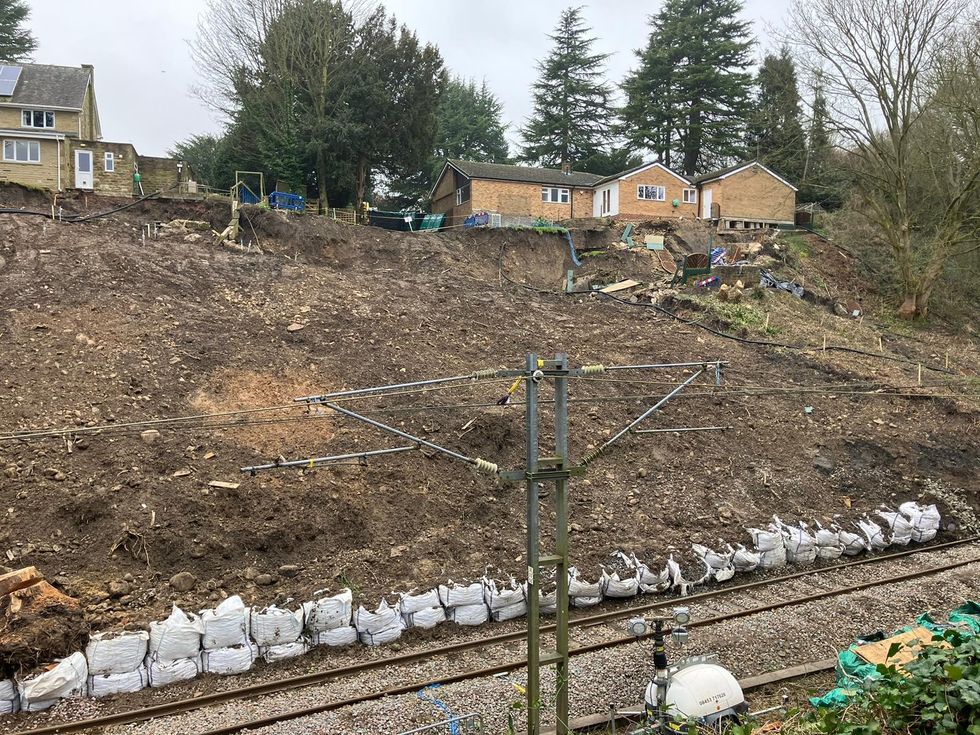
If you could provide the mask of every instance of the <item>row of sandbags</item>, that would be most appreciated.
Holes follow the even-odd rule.
[[[448,583],[427,591],[402,594],[394,605],[384,600],[372,611],[360,606],[355,610],[350,589],[329,597],[322,593],[293,610],[271,606],[260,610],[247,607],[237,594],[195,616],[175,606],[167,620],[151,622],[148,631],[93,633],[85,651],[65,658],[47,671],[18,682],[0,679],[0,715],[21,708],[31,711],[47,708],[61,698],[78,695],[98,697],[191,679],[203,672],[234,675],[249,670],[258,657],[273,662],[297,656],[318,645],[345,646],[359,641],[366,645],[381,645],[398,639],[406,628],[430,628],[447,621],[468,627],[527,615],[527,585],[512,578],[503,583],[486,577],[468,584]],[[837,558],[935,538],[941,520],[936,506],[908,502],[894,510],[883,508],[872,518],[866,515],[847,528],[840,524],[788,524],[775,516],[765,529],[749,528],[754,547],[725,544],[716,550],[696,543],[691,546],[699,569],[693,574],[684,571],[672,552],[659,573],[633,555],[615,552],[615,560],[591,583],[573,566],[569,571],[568,588],[571,605],[585,608],[607,600],[673,591],[685,596],[693,587],[712,581],[725,582],[738,573]],[[538,592],[541,614],[555,613],[556,592]]]

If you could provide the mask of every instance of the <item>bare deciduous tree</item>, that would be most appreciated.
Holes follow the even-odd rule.
[[[930,298],[950,259],[970,248],[976,237],[975,199],[980,188],[980,159],[963,148],[969,143],[962,130],[969,117],[970,94],[975,106],[977,89],[970,90],[966,75],[972,46],[964,40],[970,0],[797,0],[789,19],[786,41],[793,47],[800,67],[822,81],[831,123],[846,154],[864,210],[878,228],[894,255],[903,296],[898,315],[907,319],[926,317]]]

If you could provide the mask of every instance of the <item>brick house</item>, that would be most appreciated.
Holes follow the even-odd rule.
[[[90,65],[72,67],[38,64],[0,65],[0,180],[57,191],[73,189],[92,191],[99,194],[130,196],[140,193],[134,182],[133,173],[139,171],[145,180],[152,170],[152,181],[143,184],[145,193],[162,190],[174,193],[185,192],[193,188],[190,169],[180,161],[140,156],[131,143],[116,143],[103,140],[94,84],[94,68]]]
[[[602,177],[594,174],[557,169],[474,162],[450,159],[445,164],[430,193],[432,203],[431,212],[446,214],[445,225],[461,224],[469,214],[477,212],[499,213],[503,225],[529,224],[535,219],[542,218],[554,221],[591,216],[593,208],[593,184]]]
[[[641,165],[601,179],[593,184],[594,189],[592,213],[594,217],[607,217],[637,220],[665,217],[697,217],[698,190],[690,179],[658,162]]]
[[[795,221],[796,199],[797,188],[773,171],[757,161],[739,164],[696,177],[695,181],[700,197],[700,218],[718,221],[720,229],[739,229],[786,225],[793,225]]]

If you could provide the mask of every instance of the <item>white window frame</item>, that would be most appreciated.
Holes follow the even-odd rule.
[[[547,203],[566,204],[570,202],[570,191],[568,188],[543,186],[541,192],[542,202]]]
[[[54,111],[34,109],[21,109],[21,127],[31,129],[54,129],[56,126],[56,116]],[[34,124],[34,120],[37,115],[41,116],[42,125],[38,125]],[[30,123],[25,122],[25,118],[29,115],[31,119]]]
[[[645,201],[666,201],[666,189],[664,186],[656,185],[647,185],[639,184],[637,187],[637,199]],[[648,189],[653,189],[653,196],[646,196]]]
[[[463,192],[469,187],[469,183],[467,185],[456,189],[456,206],[459,206],[470,200],[469,196],[464,199],[463,196]]]
[[[697,190],[693,188],[683,188],[682,199],[683,203],[693,204],[697,204]]]
[[[110,173],[114,172],[114,153],[107,150],[104,154],[104,171]]]
[[[41,161],[40,141],[16,139],[4,139],[2,155],[5,162],[24,163],[29,164],[40,165]],[[18,144],[26,146],[26,158],[19,158],[17,154]],[[8,155],[8,144],[14,155]],[[36,152],[36,157],[32,157],[32,152]]]

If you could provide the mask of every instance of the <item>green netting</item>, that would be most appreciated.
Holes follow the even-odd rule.
[[[860,658],[853,650],[859,646],[872,640],[881,640],[889,636],[877,635],[858,640],[846,650],[839,653],[836,671],[836,688],[819,697],[811,697],[809,701],[814,707],[843,707],[862,687],[864,682],[879,677],[876,667]],[[920,615],[916,620],[917,626],[922,626],[938,635],[951,626],[959,628],[970,634],[980,634],[980,603],[968,601],[950,612],[947,623],[938,622],[927,613]],[[906,626],[895,631],[890,635],[897,635],[911,630],[913,626]]]

